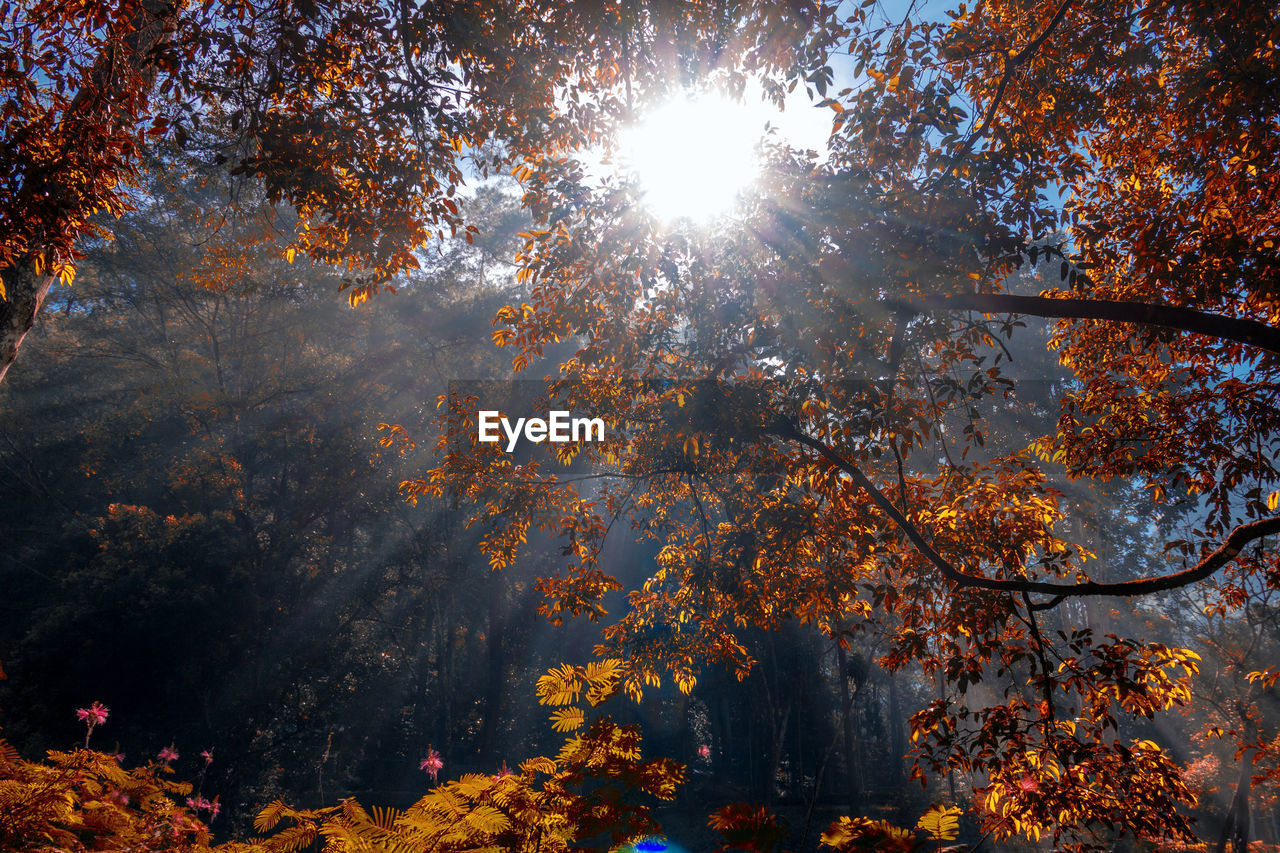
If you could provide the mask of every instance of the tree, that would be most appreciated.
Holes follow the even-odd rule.
[[[323,295],[337,277],[316,265],[280,258],[279,237],[252,214],[231,218],[217,208],[221,188],[199,175],[168,187],[173,166],[149,174],[146,201],[116,222],[113,241],[88,245],[75,289],[54,291],[50,314],[29,339],[22,367],[0,391],[6,429],[0,441],[0,585],[6,589],[0,638],[8,679],[0,681],[5,734],[28,751],[60,746],[74,735],[73,707],[100,699],[112,708],[115,751],[147,756],[172,741],[188,762],[212,748],[206,792],[222,796],[216,831],[247,831],[259,806],[280,795],[299,805],[355,791],[406,789],[428,740],[443,753],[449,768],[498,765],[496,754],[532,754],[543,747],[541,712],[502,698],[532,692],[535,677],[553,662],[523,648],[535,624],[518,574],[474,576],[469,535],[446,506],[404,507],[394,498],[400,460],[379,451],[377,425],[382,417],[408,418],[444,388],[445,377],[502,368],[488,338],[508,280],[477,290],[465,257],[431,260],[376,310],[352,312]],[[503,659],[486,668],[484,646],[501,638]],[[477,708],[474,697],[493,690],[494,706]],[[493,229],[483,239],[510,242],[515,234]],[[505,630],[491,631],[485,620],[495,612]],[[482,715],[489,744],[474,732]]]
[[[299,223],[284,251],[345,267],[353,305],[391,284],[394,275],[417,266],[417,251],[432,238],[465,228],[454,194],[469,161],[482,171],[511,159],[473,156],[491,139],[523,157],[549,158],[600,138],[609,118],[625,110],[632,90],[714,62],[777,70],[803,61],[794,51],[827,9],[762,3],[692,6],[505,2],[420,4],[404,0],[378,6],[344,0],[244,0],[197,4],[156,0],[124,0],[110,5],[39,1],[3,7],[1,79],[6,99],[0,213],[4,299],[0,304],[0,379],[11,362],[55,279],[70,283],[83,239],[110,231],[105,220],[130,208],[145,156],[166,138],[183,145],[205,124],[225,123],[230,132],[210,155],[261,185],[271,201],[290,204]]]
[[[567,569],[543,583],[549,615],[603,617],[602,598],[620,584],[599,565],[600,541],[621,517],[660,549],[653,572],[606,631],[601,652],[626,659],[631,694],[668,676],[687,691],[704,665],[724,661],[743,676],[754,664],[742,630],[797,620],[834,636],[847,623],[883,636],[886,667],[921,666],[941,684],[941,695],[911,719],[918,774],[960,772],[973,780],[973,807],[985,831],[1088,846],[1115,832],[1151,839],[1189,837],[1191,796],[1169,752],[1136,732],[1136,723],[1188,702],[1200,658],[1195,651],[1079,623],[1072,600],[1128,599],[1197,585],[1208,606],[1233,612],[1280,581],[1278,493],[1280,451],[1276,213],[1278,61],[1271,4],[1255,4],[1244,14],[1203,2],[997,2],[957,8],[947,23],[912,17],[879,26],[864,6],[829,34],[853,55],[857,86],[832,94],[822,68],[809,76],[834,113],[833,157],[824,165],[777,151],[769,182],[735,227],[711,234],[647,221],[625,186],[583,187],[572,163],[544,163],[526,178],[529,206],[540,219],[519,255],[530,304],[501,313],[498,336],[520,370],[564,338],[582,342],[547,388],[551,400],[611,419],[611,442],[581,447],[603,481],[587,491],[548,462],[518,464],[490,446],[442,443],[443,462],[405,490],[466,497],[491,529],[483,545],[495,566],[511,565],[529,528],[557,531],[566,539]],[[1155,518],[1194,495],[1192,535],[1164,543],[1156,574],[1126,578],[1066,529],[1069,508],[1054,477],[1143,485],[1150,497],[1132,510]],[[1008,313],[1061,318],[1051,345],[1075,379],[1057,392],[1053,431],[1019,446],[998,440],[1003,399],[1016,392],[1003,343],[1023,325]],[[1060,280],[1037,295],[1018,291],[1010,275],[1027,266]],[[459,401],[451,411],[451,435],[475,434],[475,412]],[[1004,680],[992,697],[973,686]]]
[[[511,567],[536,527],[563,539],[566,567],[540,583],[549,617],[606,616],[606,595],[623,587],[601,558],[604,537],[626,517],[657,557],[603,636],[602,653],[620,656],[619,685],[634,698],[666,677],[689,691],[707,663],[726,663],[741,677],[757,665],[746,633],[798,621],[842,642],[850,631],[870,635],[886,669],[915,673],[938,694],[910,720],[918,777],[961,779],[983,831],[1086,846],[1126,833],[1153,840],[1188,838],[1192,795],[1171,752],[1144,735],[1144,722],[1192,699],[1198,652],[1099,622],[1091,603],[1189,589],[1226,615],[1280,584],[1274,535],[1280,531],[1277,417],[1276,62],[1273,3],[1240,10],[1193,0],[998,1],[956,8],[949,20],[874,21],[868,4],[841,19],[825,4],[349,4],[308,2],[190,7],[123,4],[105,13],[46,3],[8,13],[5,223],[8,363],[55,274],[65,272],[96,211],[122,211],[151,130],[189,141],[199,122],[231,129],[210,152],[261,188],[268,208],[291,205],[299,222],[281,253],[347,265],[351,301],[360,302],[414,264],[428,233],[466,227],[451,194],[472,151],[497,151],[490,165],[513,166],[534,224],[517,259],[528,303],[501,310],[497,335],[522,371],[568,344],[548,397],[612,419],[611,441],[544,461],[509,458],[495,447],[444,439],[439,464],[403,491],[472,502],[492,567]],[[625,182],[589,183],[575,151],[603,140],[633,106],[686,82],[737,87],[754,71],[773,94],[801,79],[833,110],[832,156],[824,164],[778,149],[767,184],[736,226],[714,233],[662,227],[646,218]],[[1121,519],[1186,511],[1194,530],[1153,557],[1101,567],[1055,477],[1098,480],[1131,502]],[[1006,397],[1019,393],[1006,365],[1021,324],[1006,311],[1060,319],[1052,345],[1074,379],[1055,391],[1056,424],[1033,442],[1003,433]],[[767,815],[730,806],[715,818],[727,834],[753,827],[775,847],[780,837]],[[847,849],[884,830],[854,820],[832,827],[828,843]],[[471,401],[446,400],[451,440],[476,432]],[[838,51],[851,55],[855,84],[837,93],[829,60]],[[1032,294],[1010,276],[1029,267],[1058,281]],[[1255,758],[1269,747],[1243,727],[1239,748]],[[1241,847],[1244,808],[1232,809],[1231,834]],[[770,725],[785,729],[786,703],[775,704]]]

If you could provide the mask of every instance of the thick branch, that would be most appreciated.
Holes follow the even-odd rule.
[[[1182,571],[1150,578],[1111,583],[1091,581],[1069,583],[997,578],[968,574],[957,569],[932,547],[919,530],[857,467],[824,443],[805,434],[789,422],[780,421],[775,427],[775,434],[810,448],[851,478],[898,527],[924,556],[948,579],[958,586],[1006,592],[1046,594],[1058,599],[1093,595],[1129,597],[1180,588],[1203,580],[1234,559],[1247,544],[1265,536],[1280,533],[1280,515],[1237,526],[1219,547],[1202,558],[1200,562]]]
[[[1049,318],[1106,320],[1114,322],[1155,326],[1204,335],[1258,347],[1280,356],[1280,330],[1256,320],[1235,318],[1184,307],[1134,302],[1076,298],[1058,298],[1009,294],[970,293],[947,296],[930,296],[898,302],[894,305],[920,313],[933,310],[952,311],[972,310],[990,314],[1009,313]]]

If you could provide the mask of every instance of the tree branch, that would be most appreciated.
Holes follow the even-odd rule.
[[[932,547],[919,530],[857,467],[824,443],[802,432],[793,423],[780,419],[774,425],[774,434],[812,449],[834,466],[848,475],[898,527],[924,557],[957,586],[1005,592],[1047,594],[1055,597],[1053,605],[1068,597],[1097,596],[1129,597],[1180,588],[1203,580],[1234,559],[1247,544],[1265,536],[1280,533],[1280,515],[1237,526],[1219,547],[1185,570],[1155,577],[1113,583],[1090,581],[1063,583],[1031,580],[1001,579],[968,574],[957,569]]]
[[[965,138],[951,158],[946,171],[954,168],[961,158],[968,154],[976,142],[988,133],[994,121],[995,116],[1014,71],[1036,53],[1061,22],[1069,8],[1071,0],[1063,0],[1043,32],[1015,54],[1008,55],[1003,64],[1001,76],[981,123]]]
[[[1235,318],[1184,307],[1136,302],[1077,298],[1061,298],[1007,294],[968,293],[945,296],[928,296],[891,302],[894,306],[920,314],[929,311],[955,311],[974,310],[989,314],[1008,313],[1050,318],[1107,320],[1113,322],[1154,326],[1209,336],[1257,347],[1280,356],[1280,329],[1255,320]]]

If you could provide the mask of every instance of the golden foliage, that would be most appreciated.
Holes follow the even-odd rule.
[[[213,846],[208,828],[181,800],[192,791],[190,785],[164,778],[170,771],[165,765],[153,763],[130,770],[121,767],[116,756],[86,749],[50,752],[46,762],[27,761],[8,748],[0,751],[0,849],[11,851],[59,850],[80,853],[96,850],[185,851],[192,853],[251,853],[253,846],[235,843]]]
[[[921,816],[916,825],[916,829],[924,832],[930,839],[938,842],[955,840],[959,832],[959,819],[963,812],[960,808],[952,806],[933,806]]]
[[[1277,590],[1276,513],[1277,360],[1280,141],[1257,116],[1274,116],[1280,54],[1274,37],[1275,3],[1254,4],[1240,15],[1207,3],[999,1],[957,5],[948,21],[910,16],[881,28],[872,3],[855,8],[825,34],[849,53],[859,83],[828,94],[822,50],[806,79],[833,110],[831,156],[821,165],[779,154],[732,226],[703,232],[648,222],[626,192],[593,193],[570,163],[548,156],[520,171],[537,219],[517,257],[525,298],[496,315],[494,337],[521,372],[559,341],[580,342],[547,392],[558,404],[606,417],[611,440],[579,448],[574,463],[594,472],[589,500],[551,457],[518,464],[492,447],[440,445],[442,462],[409,488],[471,502],[493,566],[511,566],[533,528],[562,537],[566,566],[540,583],[548,615],[604,617],[603,597],[619,583],[597,565],[603,534],[627,524],[658,556],[616,620],[604,628],[600,655],[620,658],[622,691],[634,698],[666,677],[687,692],[704,666],[727,663],[741,678],[753,667],[745,632],[797,621],[834,637],[864,629],[882,639],[882,667],[920,669],[945,689],[910,721],[918,774],[965,773],[988,781],[975,814],[985,832],[1058,842],[1117,827],[1144,839],[1187,839],[1189,792],[1165,754],[1114,735],[1122,726],[1187,706],[1199,665],[1196,651],[1084,629],[1068,602],[1090,594],[1134,596],[1159,590],[1109,589],[1101,579],[1138,571],[1166,590],[1197,584],[1208,614],[1225,616]],[[1207,511],[1192,539],[1149,554],[1099,554],[1089,508],[1059,472],[1103,490],[1143,483],[1150,498],[1125,511],[1142,519],[1177,513],[1187,493]],[[1013,336],[1032,333],[1027,321],[983,309],[983,299],[1024,297],[1007,308],[1061,319],[1039,369],[1062,382],[1020,383],[1005,369]],[[544,702],[572,704],[587,686],[580,672],[563,671],[545,682]],[[475,430],[461,402],[443,414],[457,436]],[[847,823],[843,843],[874,826]],[[1176,568],[1214,556],[1201,574]],[[1025,416],[1036,426],[1018,434],[1009,422]],[[1252,666],[1257,684],[1274,684],[1270,672]]]
[[[909,853],[922,847],[920,841],[910,832],[885,821],[859,817],[842,817],[833,823],[821,836],[822,845],[847,853],[854,851],[889,851],[893,853]]]
[[[591,709],[618,693],[618,662],[605,660],[583,666],[561,665],[539,679],[539,700],[557,707],[552,716],[554,730],[573,732],[556,757],[534,757],[521,763],[519,773],[468,774],[439,786],[402,812],[374,807],[371,813],[350,799],[330,808],[305,810],[274,803],[262,811],[256,824],[260,832],[275,831],[261,842],[264,850],[291,853],[322,837],[331,853],[366,853],[374,849],[394,853],[449,853],[455,851],[538,849],[551,852],[578,849],[581,842],[604,835],[613,846],[657,831],[646,801],[671,799],[683,778],[683,768],[668,760],[643,760],[637,730],[573,704],[585,698]]]
[[[719,809],[709,817],[708,825],[722,835],[724,841],[717,850],[725,852],[736,850],[745,850],[757,853],[771,853],[779,848],[788,831],[786,822],[763,806],[744,803],[732,803]]]

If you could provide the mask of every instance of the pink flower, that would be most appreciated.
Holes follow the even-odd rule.
[[[431,777],[433,784],[437,779],[438,774],[443,766],[442,756],[429,745],[427,755],[420,762],[420,769],[428,773]]]
[[[220,812],[221,807],[217,798],[210,800],[198,794],[193,797],[186,798],[186,805],[194,811],[209,811],[209,820],[217,817]]]
[[[711,755],[711,750],[708,744],[703,744],[698,747],[697,754],[704,760],[709,760]]]
[[[84,747],[88,747],[89,739],[96,726],[106,722],[110,710],[99,702],[95,701],[87,708],[78,709],[76,713],[78,719],[86,724],[87,729]]]
[[[1019,782],[1019,786],[1022,791],[1029,793],[1038,791],[1039,787],[1037,780],[1030,776],[1024,774]]]
[[[497,782],[506,777],[513,775],[506,762],[504,759],[497,774],[491,776],[492,781]]]
[[[212,750],[204,750],[199,754],[204,760],[205,764],[208,765],[212,763],[213,757]]]
[[[172,744],[161,750],[158,754],[158,758],[162,761],[167,763],[168,762],[178,760],[179,756]]]
[[[94,701],[89,708],[78,709],[76,713],[79,720],[86,723],[90,728],[105,723],[108,718],[109,713],[109,709],[101,704],[100,702]]]

